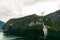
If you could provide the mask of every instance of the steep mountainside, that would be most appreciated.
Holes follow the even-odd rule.
[[[45,16],[44,21],[45,19],[45,25],[50,26],[49,28],[52,28],[53,30],[60,31],[60,10],[57,11],[52,13],[51,13]]]
[[[48,30],[47,39],[48,40],[60,40],[60,10],[58,10],[54,12],[49,14],[44,17],[44,22]]]
[[[30,32],[31,33],[32,31],[32,34],[35,33],[34,36],[35,34],[39,35],[37,34],[42,35],[43,34],[42,30],[43,32],[42,28],[43,30],[42,24],[43,20],[42,22],[42,17],[39,16],[35,14],[27,16],[21,18],[11,19],[5,24],[4,28],[3,28],[5,33],[8,34],[12,34],[13,36],[15,32],[15,36],[17,34],[24,35],[23,33],[25,33],[25,36],[28,36]],[[26,34],[27,34],[28,35],[26,35]]]

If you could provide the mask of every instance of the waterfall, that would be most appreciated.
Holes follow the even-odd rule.
[[[45,25],[44,26],[44,21],[43,23],[43,28],[44,36],[44,40],[46,39],[47,33],[47,29]]]

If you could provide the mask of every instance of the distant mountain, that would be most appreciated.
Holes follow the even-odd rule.
[[[0,21],[0,30],[2,30],[5,23],[6,22]]]

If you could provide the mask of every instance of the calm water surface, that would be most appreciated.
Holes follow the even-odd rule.
[[[21,37],[11,36],[4,36],[2,31],[1,33],[0,31],[0,40],[38,40],[36,39],[30,39],[26,37],[25,37],[21,39]],[[42,39],[37,39],[40,40],[44,40]]]
[[[1,33],[0,31],[0,40],[23,40],[25,39],[20,39],[20,37],[10,36],[4,36],[2,31]]]

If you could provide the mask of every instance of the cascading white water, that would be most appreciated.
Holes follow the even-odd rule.
[[[45,25],[44,26],[44,21],[43,23],[43,28],[44,36],[44,40],[46,39],[47,33],[47,29]]]

